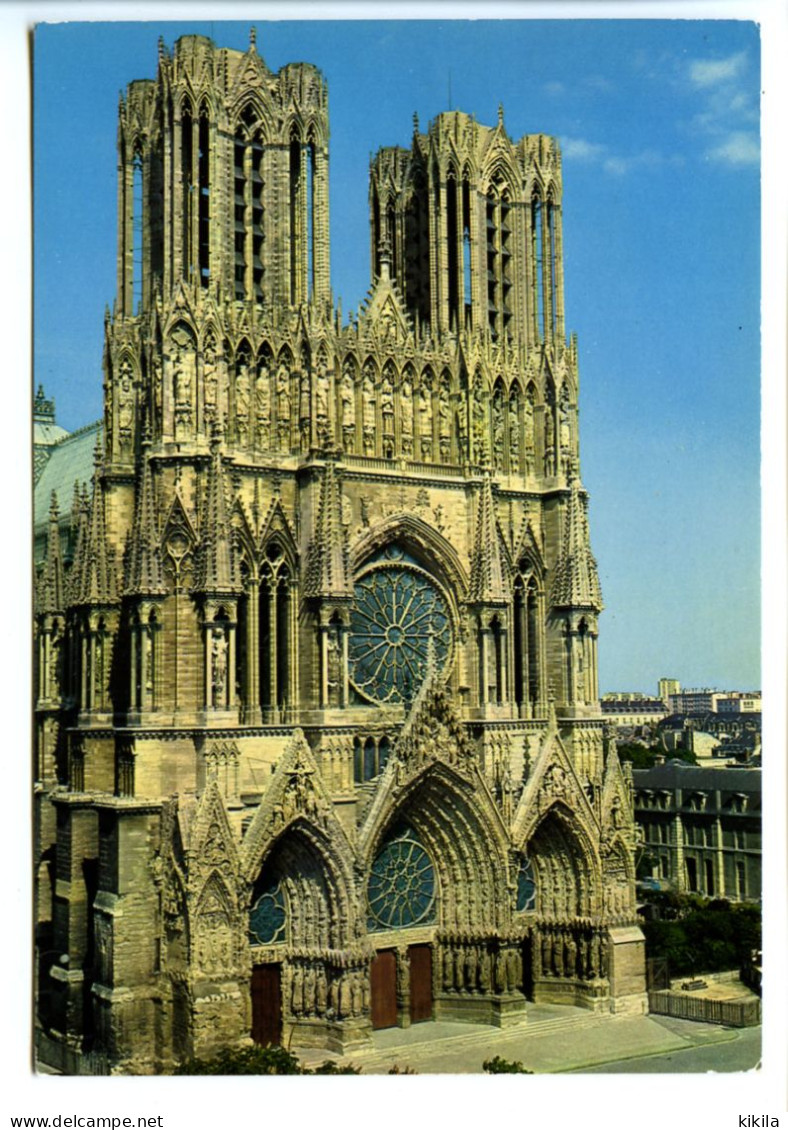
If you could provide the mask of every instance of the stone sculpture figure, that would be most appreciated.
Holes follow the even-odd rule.
[[[600,941],[598,933],[594,930],[591,936],[589,950],[589,977],[594,980],[599,976],[600,966]]]
[[[315,1008],[315,998],[316,980],[315,971],[313,965],[309,964],[306,968],[304,975],[304,1011],[307,1016],[314,1016]]]
[[[296,965],[293,970],[292,979],[292,992],[291,1001],[292,1011],[295,1016],[302,1016],[304,1009],[303,974],[300,965]]]
[[[185,366],[180,350],[176,356],[174,371],[175,403],[177,408],[189,408],[191,405],[191,380],[190,375]]]
[[[506,992],[506,982],[505,953],[500,950],[494,956],[494,986],[496,994],[502,994]]]
[[[317,968],[316,979],[316,996],[315,998],[317,1014],[321,1016],[325,1015],[328,998],[328,991],[326,974],[324,966],[322,964]]]
[[[448,463],[450,458],[451,429],[450,418],[450,411],[449,390],[447,384],[441,383],[438,404],[438,423],[440,458],[442,463]]]
[[[565,938],[565,948],[567,976],[572,977],[576,976],[577,962],[577,945],[571,931],[568,931]]]
[[[125,357],[120,366],[120,378],[118,392],[118,437],[120,446],[123,451],[131,446],[132,431],[134,419],[134,392],[131,379],[131,367],[127,359]]]
[[[362,414],[364,455],[373,455],[375,448],[375,406],[374,385],[371,373],[366,367],[362,384]]]
[[[236,382],[236,395],[235,399],[236,409],[236,427],[239,444],[245,445],[248,437],[250,395],[250,389],[248,371],[248,365],[244,362],[240,364]]]
[[[465,988],[470,992],[475,991],[476,987],[477,963],[475,947],[469,944],[465,950],[465,968],[464,972]]]
[[[519,417],[518,402],[516,398],[512,397],[509,402],[508,414],[509,428],[509,463],[510,471],[514,473],[519,472],[520,462],[520,424]]]
[[[484,434],[484,407],[480,383],[478,379],[473,388],[472,410],[473,460],[479,464],[483,459],[485,449]]]
[[[403,455],[407,457],[412,456],[413,452],[413,410],[412,387],[411,381],[406,377],[402,383],[400,391],[401,426],[402,450]]]
[[[556,472],[554,434],[554,422],[552,410],[546,407],[545,418],[545,474],[552,477]]]
[[[328,986],[328,1005],[335,1016],[338,1016],[340,1011],[340,993],[339,989],[340,979],[336,973],[332,973]]]
[[[526,467],[526,472],[529,473],[533,471],[535,450],[534,443],[534,408],[532,396],[529,392],[524,401],[524,423],[523,427],[524,435]]]
[[[270,441],[271,408],[270,399],[270,372],[266,363],[262,362],[258,371],[255,384],[255,401],[257,446],[264,450],[269,447]]]
[[[278,444],[281,450],[289,450],[290,444],[291,409],[291,399],[289,386],[290,380],[290,374],[287,366],[283,361],[279,366],[277,372],[277,414]]]
[[[467,460],[468,456],[468,411],[464,393],[462,394],[457,406],[456,415],[457,436],[459,456],[462,461]]]
[[[310,376],[308,370],[304,369],[301,374],[300,381],[299,406],[299,425],[301,450],[305,452],[309,449],[311,410],[310,399],[311,399]]]
[[[425,381],[420,387],[418,394],[419,430],[420,440],[420,453],[422,461],[429,461],[432,456],[432,415],[431,392]]]
[[[489,952],[485,945],[480,948],[479,965],[479,985],[481,992],[486,993],[490,992],[491,961]]]
[[[553,973],[552,962],[552,939],[550,934],[546,930],[541,937],[541,964],[544,974],[549,975]]]
[[[464,958],[462,946],[456,945],[454,948],[454,987],[457,992],[462,992],[464,981]]]
[[[351,985],[351,1014],[357,1016],[361,1015],[363,999],[361,987],[361,976],[358,972],[350,973]]]
[[[352,452],[355,448],[355,390],[350,366],[346,363],[344,367],[340,388],[342,440],[343,447],[346,452]]]
[[[324,362],[320,361],[317,368],[316,391],[316,415],[319,438],[323,439],[327,436],[329,411],[329,380],[327,368]]]
[[[443,981],[443,985],[444,991],[451,991],[454,986],[454,963],[452,949],[445,942],[444,944],[442,959]]]
[[[204,358],[203,376],[205,415],[206,421],[209,425],[216,419],[217,403],[218,381],[215,349],[211,341],[206,346]]]
[[[493,399],[492,406],[493,434],[493,462],[494,470],[499,473],[503,469],[504,447],[504,419],[502,398],[499,389]]]
[[[225,692],[227,675],[227,643],[224,633],[221,629],[214,629],[211,650],[212,667],[211,672],[211,679],[213,694],[213,707],[224,705]]]

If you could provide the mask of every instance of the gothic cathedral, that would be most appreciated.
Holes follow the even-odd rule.
[[[577,342],[564,325],[561,156],[555,139],[539,134],[509,139],[501,110],[493,127],[460,112],[443,112],[406,146],[380,149],[370,166],[371,291],[345,321],[330,293],[327,85],[311,64],[268,69],[253,40],[247,52],[219,48],[199,35],[160,48],[156,80],[133,81],[119,104],[117,298],[105,321],[104,410],[91,491],[77,491],[70,516],[52,506],[36,601],[36,734],[38,1005],[42,1038],[70,1065],[91,1055],[113,1073],[168,1073],[181,1061],[252,1040],[345,1051],[369,1045],[372,1029],[447,1018],[504,1026],[524,1021],[532,1000],[617,1012],[645,1008],[643,942],[635,914],[633,788],[597,705],[597,632],[602,603],[579,464]]]

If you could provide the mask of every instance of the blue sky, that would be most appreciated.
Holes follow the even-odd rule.
[[[591,496],[591,532],[605,596],[600,639],[600,688],[655,691],[659,676],[678,677],[684,685],[751,688],[760,686],[759,649],[759,35],[751,21],[710,20],[575,20],[258,22],[258,49],[273,70],[298,59],[316,63],[328,78],[331,125],[332,282],[345,311],[357,307],[368,286],[367,159],[380,145],[409,144],[414,110],[423,125],[447,107],[473,112],[481,122],[494,123],[500,101],[510,136],[539,132],[558,135],[564,152],[564,234],[567,328],[580,336],[582,472]],[[34,49],[34,229],[35,377],[57,401],[58,421],[70,430],[100,416],[102,315],[115,291],[116,123],[118,91],[134,78],[155,76],[158,35],[169,45],[187,31],[208,34],[221,46],[246,47],[249,23],[40,24]]]

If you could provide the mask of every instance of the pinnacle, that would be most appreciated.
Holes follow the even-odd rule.
[[[341,495],[337,478],[334,459],[330,458],[326,461],[323,475],[316,527],[310,550],[310,557],[307,568],[307,588],[313,597],[349,599],[353,597],[353,589],[348,576],[347,548],[344,528],[342,524]]]
[[[497,519],[490,472],[486,470],[483,475],[482,486],[479,498],[471,573],[471,592],[473,600],[479,603],[500,603],[507,599],[504,570],[500,550]]]
[[[115,572],[114,554],[109,545],[106,531],[104,495],[99,472],[101,461],[101,447],[98,439],[94,455],[96,470],[93,477],[92,500],[88,500],[85,486],[84,502],[89,512],[81,531],[72,571],[74,575],[73,603],[92,605],[114,604],[117,600],[117,588]]]
[[[142,480],[134,516],[129,548],[129,562],[127,592],[154,595],[166,592],[164,585],[158,530],[156,521],[150,458],[145,450],[143,455]],[[143,440],[143,445],[146,449],[151,442]]]
[[[227,510],[225,480],[221,454],[223,441],[221,425],[217,423],[213,429],[211,439],[211,461],[208,472],[207,500],[202,525],[202,541],[196,589],[200,591],[231,594],[238,591]]]
[[[53,613],[61,611],[64,603],[63,578],[63,569],[60,548],[59,515],[56,492],[52,490],[51,498],[46,556],[40,580],[38,592],[38,611],[45,613]]]
[[[567,507],[562,552],[556,567],[551,596],[552,606],[567,607],[582,607],[600,611],[603,606],[596,562],[591,550],[585,509],[578,479],[573,478]]]

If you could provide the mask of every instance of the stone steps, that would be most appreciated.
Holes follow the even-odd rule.
[[[328,1052],[316,1054],[314,1049],[310,1049],[308,1055],[300,1055],[304,1062],[317,1064],[326,1059],[335,1059],[341,1062],[353,1063],[366,1071],[388,1066],[394,1059],[405,1063],[409,1058],[448,1054],[478,1047],[490,1047],[490,1056],[496,1054],[493,1049],[509,1036],[529,1039],[597,1026],[602,1021],[613,1018],[590,1012],[585,1012],[581,1015],[546,1018],[541,1020],[529,1021],[503,1029],[489,1027],[477,1028],[472,1032],[441,1036],[437,1036],[433,1039],[403,1039],[384,1048],[365,1049],[342,1056],[335,1056]],[[402,1032],[412,1032],[411,1028]]]

